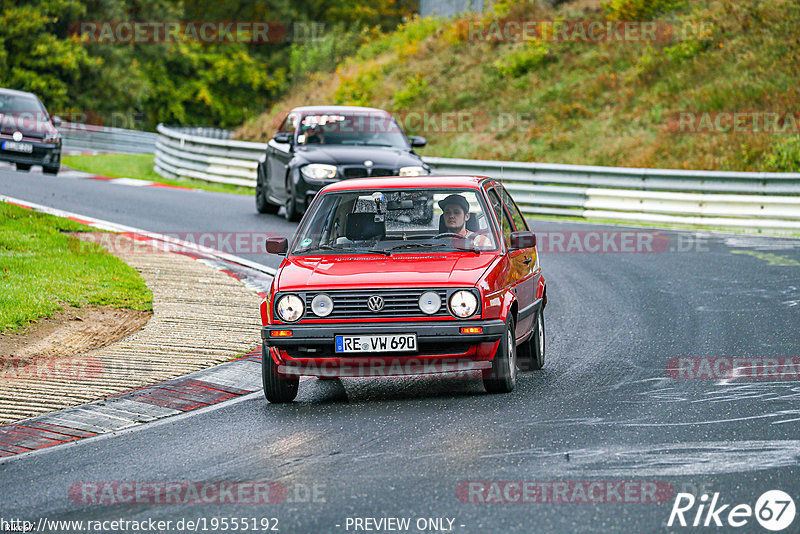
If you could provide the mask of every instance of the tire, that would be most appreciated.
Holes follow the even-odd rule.
[[[299,209],[296,201],[294,188],[291,188],[288,193],[288,197],[285,206],[285,215],[286,219],[290,222],[297,222],[301,219],[302,213]]]
[[[16,163],[16,170],[19,171],[24,171],[26,172],[30,170],[32,166],[33,165],[29,164]]]
[[[262,175],[261,167],[259,166],[255,197],[257,212],[264,214],[275,214],[280,210],[280,205],[271,204],[268,200],[268,189],[265,183],[266,179]]]
[[[514,321],[510,316],[506,323],[506,329],[503,337],[499,342],[497,351],[494,356],[491,369],[488,375],[483,378],[484,388],[490,393],[507,393],[512,392],[516,384],[516,374],[517,354],[515,338]]]
[[[539,370],[543,368],[545,363],[545,331],[543,309],[540,309],[537,315],[531,337],[519,347],[518,356],[518,361],[520,369],[524,371]]]
[[[271,403],[286,403],[291,402],[296,398],[299,388],[299,377],[293,377],[289,378],[280,376],[278,371],[278,367],[270,355],[265,345],[262,344],[262,378],[264,393],[267,400]]]
[[[57,166],[43,166],[43,171],[46,175],[47,174],[57,175],[60,169],[60,165],[55,165]]]

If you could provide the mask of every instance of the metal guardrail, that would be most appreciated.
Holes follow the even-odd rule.
[[[427,157],[425,161],[439,174],[482,175],[501,179],[524,213],[531,215],[551,215],[650,223],[669,223],[777,231],[800,231],[800,173],[764,173],[627,168],[458,159]],[[159,125],[155,161],[155,172],[170,178],[184,176],[209,181],[255,187],[257,161],[265,156],[267,144],[206,138]]]
[[[192,134],[190,129],[171,128],[159,123],[157,127],[158,136],[155,146],[155,155],[154,170],[164,177],[173,178],[185,177],[219,183],[224,183],[242,186],[255,187],[257,167],[259,159],[265,156],[267,144],[254,143],[206,137]]]
[[[130,153],[153,153],[155,149],[156,133],[109,127],[97,126],[78,123],[64,122],[58,128],[62,138],[62,148],[66,151],[92,151]]]
[[[424,158],[439,174],[467,174],[484,175],[500,178],[526,214],[562,215],[593,219],[608,219],[640,222],[688,224],[746,229],[800,230],[800,173],[765,173],[627,168],[438,158]]]

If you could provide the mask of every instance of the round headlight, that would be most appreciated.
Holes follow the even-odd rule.
[[[458,318],[466,318],[472,315],[477,311],[478,305],[478,300],[474,294],[471,291],[463,290],[454,292],[449,301],[450,312]]]
[[[281,319],[286,322],[294,322],[298,320],[302,317],[304,310],[304,305],[302,300],[297,295],[283,295],[278,301],[276,307],[277,313]]]
[[[439,311],[441,304],[441,299],[437,293],[430,291],[423,293],[419,299],[419,306],[422,311],[426,314],[430,315],[434,314]]]
[[[328,295],[324,294],[317,294],[313,299],[311,303],[311,307],[314,314],[321,317],[325,317],[329,315],[333,310],[333,301]]]

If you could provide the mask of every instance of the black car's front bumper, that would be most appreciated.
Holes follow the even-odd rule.
[[[53,144],[55,143],[32,142],[25,139],[23,142],[33,145],[33,151],[30,153],[6,150],[0,148],[0,161],[32,165],[55,166],[60,165],[61,149],[61,143]],[[0,147],[4,141],[12,141],[12,138],[0,137]]]

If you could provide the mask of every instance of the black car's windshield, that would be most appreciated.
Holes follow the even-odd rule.
[[[389,114],[382,112],[365,112],[361,113],[308,115],[303,118],[299,127],[297,141],[298,145],[342,145],[390,147],[408,149],[409,145],[407,139],[398,125]]]
[[[458,251],[477,252],[497,249],[497,239],[478,191],[470,189],[387,189],[340,192],[323,194],[299,230],[291,252],[295,255],[326,254],[368,254],[437,253]]]
[[[46,117],[46,112],[39,100],[31,96],[6,93],[0,92],[0,114],[18,116],[22,114],[26,114],[31,116],[31,118]]]

